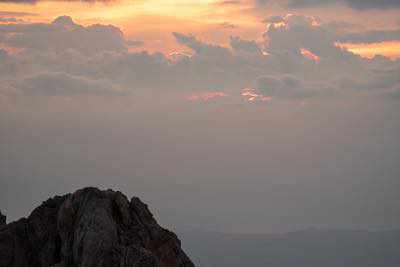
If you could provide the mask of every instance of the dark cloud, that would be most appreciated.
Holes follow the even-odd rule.
[[[41,73],[24,79],[19,86],[23,93],[28,95],[51,96],[71,96],[79,94],[112,95],[122,95],[126,93],[122,90],[115,88],[115,85],[108,81],[103,79],[95,80],[85,77],[81,77],[59,72],[49,72],[47,73]]]
[[[388,41],[399,41],[400,39],[400,29],[396,29],[398,30],[378,31],[373,31],[359,32],[351,33],[343,34],[345,35],[339,37],[339,40],[343,42],[360,43],[370,43]]]
[[[227,49],[219,45],[211,44],[206,43],[199,40],[194,36],[189,34],[189,35],[174,32],[173,35],[175,38],[179,43],[188,47],[195,51],[197,55],[207,56],[211,57],[213,56],[222,57],[229,57],[231,52]]]
[[[400,1],[398,0],[346,0],[346,2],[349,6],[353,8],[362,10],[367,9],[385,9],[396,8],[400,8]]]
[[[335,46],[335,38],[325,27],[317,26],[319,22],[313,17],[298,15],[287,15],[280,18],[276,16],[266,19],[267,25],[267,30],[264,35],[266,40],[266,44],[271,51],[285,51],[291,53],[298,51],[303,48],[308,50],[320,57],[327,59],[340,59],[344,57],[351,57],[348,53]]]
[[[251,40],[251,41],[241,39],[240,37],[231,36],[230,39],[230,46],[236,51],[244,51],[252,53],[256,53],[261,54],[261,50],[259,46],[256,42]]]
[[[68,49],[72,49],[86,53],[95,53],[106,50],[111,51],[121,51],[125,49],[127,44],[121,31],[116,26],[95,24],[86,27],[75,23],[70,17],[66,16],[57,17],[51,24],[26,24],[4,25],[0,25],[0,38],[4,44],[13,47],[32,50],[46,50],[58,52]]]
[[[388,41],[395,41],[400,40],[400,29],[390,30],[373,30],[367,31],[358,25],[340,21],[335,21],[327,23],[320,22],[316,18],[299,15],[301,16],[272,16],[265,19],[264,22],[268,25],[273,25],[269,29],[268,36],[279,34],[285,34],[289,31],[291,36],[295,36],[300,39],[298,41],[292,40],[287,43],[278,44],[277,47],[282,46],[282,47],[296,45],[303,43],[304,48],[310,48],[314,42],[320,48],[312,48],[319,50],[323,47],[332,46],[337,41],[341,42],[362,43],[368,43]],[[273,27],[274,24],[285,23],[289,26],[287,27]],[[318,24],[321,24],[320,27],[313,27]],[[335,46],[333,49],[338,50]],[[323,41],[326,44],[322,44]]]
[[[0,24],[1,22],[6,23],[15,23],[21,21],[17,19],[12,17],[0,17]]]

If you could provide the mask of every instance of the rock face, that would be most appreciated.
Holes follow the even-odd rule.
[[[6,224],[6,216],[4,216],[1,212],[0,210],[0,228],[1,226]]]
[[[103,191],[93,188],[86,188],[67,195],[54,197],[46,201],[32,212],[30,216],[0,227],[0,267],[47,266],[60,267],[85,266],[103,266],[174,267],[190,267],[195,266],[182,250],[179,240],[174,233],[160,227],[145,204],[135,197],[129,201],[122,193],[109,190]]]

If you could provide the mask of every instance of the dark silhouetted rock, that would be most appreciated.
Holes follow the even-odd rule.
[[[0,210],[0,228],[1,226],[6,224],[6,216],[4,216],[1,212]]]
[[[0,227],[0,266],[51,266],[55,267],[90,266],[130,266],[151,267],[155,266],[166,267],[190,267],[194,265],[182,250],[179,240],[175,234],[159,226],[157,222],[145,204],[135,197],[129,201],[122,193],[109,190],[103,191],[93,188],[85,188],[74,193],[49,199],[33,211],[30,216],[4,226]]]

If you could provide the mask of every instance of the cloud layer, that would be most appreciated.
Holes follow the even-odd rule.
[[[178,53],[168,56],[161,53],[128,52],[132,42],[127,40],[119,29],[110,25],[97,25],[83,26],[75,23],[70,17],[62,16],[47,24],[8,24],[0,25],[0,44],[9,50],[1,50],[0,56],[1,64],[0,80],[3,94],[8,95],[12,92],[21,94],[51,96],[86,94],[97,95],[112,94],[117,95],[126,94],[145,89],[158,90],[199,91],[223,91],[231,95],[239,95],[244,88],[252,88],[267,96],[273,96],[277,98],[302,98],[300,97],[343,95],[350,92],[369,91],[384,95],[399,89],[399,60],[393,61],[379,56],[368,61],[341,48],[336,45],[337,40],[359,41],[383,39],[380,33],[363,33],[339,35],[333,30],[331,24],[326,24],[313,17],[298,15],[267,17],[263,41],[246,40],[236,36],[230,37],[230,47],[207,43],[189,34],[173,33],[176,41],[192,50],[192,55]]]

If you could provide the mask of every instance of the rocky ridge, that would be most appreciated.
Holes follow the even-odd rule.
[[[4,216],[0,214],[0,266],[14,267],[37,266],[67,267],[78,266],[103,266],[178,267],[190,267],[195,266],[182,249],[180,241],[175,234],[159,226],[147,206],[139,198],[134,197],[129,201],[122,193],[109,190],[104,191],[94,188],[84,188],[72,194],[54,197],[46,201],[32,212],[29,217],[7,224]]]

